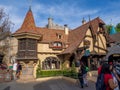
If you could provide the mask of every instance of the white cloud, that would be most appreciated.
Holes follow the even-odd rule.
[[[119,3],[113,2],[115,3],[110,3],[108,7],[107,5],[104,9],[104,6],[99,7],[91,9],[87,6],[82,7],[83,3],[80,3],[85,0],[82,0],[78,5],[78,2],[73,1],[73,3],[71,4],[67,1],[66,3],[66,0],[63,4],[63,2],[57,4],[57,3],[52,4],[54,5],[49,4],[45,4],[40,1],[39,2],[33,1],[32,9],[34,17],[36,24],[38,27],[42,27],[46,25],[47,23],[47,18],[50,16],[54,18],[54,22],[56,22],[61,25],[68,24],[70,28],[74,28],[80,26],[81,24],[82,18],[84,17],[88,19],[88,15],[89,15],[93,18],[100,16],[106,24],[109,24],[111,19],[113,20],[113,24],[116,25],[119,21],[120,23],[120,16],[119,18],[120,13],[117,11],[116,10],[117,9],[120,7]],[[5,5],[5,4],[0,5],[0,7],[1,7],[5,8],[5,12],[9,14],[10,18],[11,21],[15,24],[13,30],[14,31],[16,31],[20,27],[23,22],[25,16],[27,12],[27,9],[24,7],[28,7],[27,2],[26,0],[22,0],[19,2],[20,1],[15,2],[14,0],[15,5],[12,5],[12,3],[9,5]],[[111,11],[105,11],[107,10],[113,10]],[[18,6],[18,2],[20,3]],[[94,7],[93,5],[92,7]],[[23,9],[24,8],[26,9]],[[115,7],[115,10],[114,9]]]
[[[75,8],[74,5],[68,6],[64,6],[64,4],[52,6],[49,6],[41,4],[36,4],[35,7],[33,7],[35,11],[33,12],[44,14],[49,14],[53,16],[57,16],[66,17],[69,15],[70,16],[80,16],[94,14],[98,12],[99,11],[95,9],[93,10],[86,10],[82,8],[81,9],[79,8]]]
[[[56,5],[52,6],[40,4],[35,4],[32,10],[33,10],[33,13],[36,19],[39,19],[37,18],[38,16],[40,20],[36,23],[40,23],[39,24],[41,23],[46,25],[47,24],[47,18],[50,16],[52,16],[54,18],[60,18],[58,19],[62,21],[58,22],[60,21],[54,21],[57,22],[59,24],[69,24],[71,28],[75,28],[76,25],[81,25],[79,24],[81,24],[81,20],[82,18],[87,16],[90,15],[95,14],[99,12],[100,11],[96,9],[92,10],[85,10],[81,8],[81,9],[76,7],[76,9],[74,4],[70,6],[68,6],[64,4]],[[43,19],[46,19],[46,20],[41,19],[43,16],[44,14],[44,17],[48,17]],[[75,24],[75,25],[71,25],[74,24]]]

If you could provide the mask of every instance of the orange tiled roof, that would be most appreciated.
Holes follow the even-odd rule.
[[[77,49],[77,48],[84,38],[89,27],[91,28],[93,34],[96,34],[100,23],[102,24],[106,24],[98,17],[94,19],[95,20],[90,21],[87,23],[73,30],[71,30],[69,36],[68,41],[70,44],[68,48],[64,50],[61,54],[66,54],[71,53],[75,50]]]
[[[38,34],[38,32],[36,30],[36,26],[34,20],[33,13],[32,15],[32,10],[30,8],[29,11],[27,13],[23,23],[21,27],[19,27],[21,28],[17,30],[14,34],[27,33]]]
[[[33,34],[42,35],[42,39],[41,42],[48,42],[59,41],[67,43],[69,43],[69,45],[67,49],[64,49],[66,50],[61,53],[63,54],[68,53],[72,53],[76,48],[77,50],[78,45],[81,43],[84,38],[89,27],[91,28],[93,34],[96,34],[97,32],[97,30],[99,26],[99,24],[106,24],[99,18],[98,17],[91,21],[90,21],[87,23],[73,30],[69,31],[69,35],[65,35],[65,31],[63,30],[59,30],[51,29],[36,27],[35,24],[33,16],[31,9],[30,9],[26,15],[26,16],[22,25],[20,29],[17,30],[14,34],[28,33]],[[62,37],[60,40],[57,36],[57,34],[61,34],[62,36]]]
[[[42,39],[41,43],[42,42],[49,42],[56,41],[67,42],[68,40],[68,35],[65,35],[65,31],[63,30],[54,29],[42,28],[38,27],[36,28],[37,32],[38,32],[43,36]],[[61,34],[62,36],[62,37],[60,40],[57,36],[57,34]]]
[[[23,23],[21,27],[21,29],[22,29],[32,30],[30,29],[35,30],[35,26],[36,28],[35,24],[34,19],[32,12],[32,11],[33,10],[29,9],[28,13],[27,13]]]
[[[31,9],[29,9],[29,11],[27,13],[23,23],[20,29],[19,29],[12,35],[15,35],[25,33],[36,34],[44,36],[42,37],[42,41],[40,42],[49,42],[56,41],[67,42],[68,41],[67,38],[68,40],[68,35],[65,35],[65,31],[63,30],[50,29],[37,27],[36,28],[33,16]],[[62,36],[62,38],[60,39],[58,39],[57,34],[61,34]]]

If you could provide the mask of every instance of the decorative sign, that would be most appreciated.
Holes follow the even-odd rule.
[[[90,45],[90,41],[88,40],[84,40],[84,44],[85,46],[89,46]]]

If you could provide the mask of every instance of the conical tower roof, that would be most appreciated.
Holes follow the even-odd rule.
[[[35,36],[38,35],[36,36],[40,35],[38,31],[37,32],[36,27],[33,15],[31,8],[30,7],[26,15],[22,25],[21,26],[13,35],[13,36],[17,36],[17,37],[21,35],[24,35],[25,33],[25,35],[28,34],[33,36],[34,33]],[[24,36],[20,36],[22,37]]]
[[[29,11],[27,13],[23,23],[21,27],[21,29],[28,30],[35,30],[35,26],[36,28],[33,15],[31,8],[29,8]]]
[[[110,35],[116,34],[117,32],[115,28],[114,27],[113,25],[112,28],[110,30]]]

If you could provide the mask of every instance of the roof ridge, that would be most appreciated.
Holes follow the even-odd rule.
[[[97,17],[93,19],[80,26],[76,27],[78,28],[72,29],[75,30],[83,26],[85,26],[85,25],[90,23],[91,22],[92,22],[97,19],[101,19],[98,17]]]
[[[57,29],[51,29],[44,27],[36,27],[36,28],[40,29],[38,28],[42,29],[51,30],[56,30],[63,31],[65,30]]]

